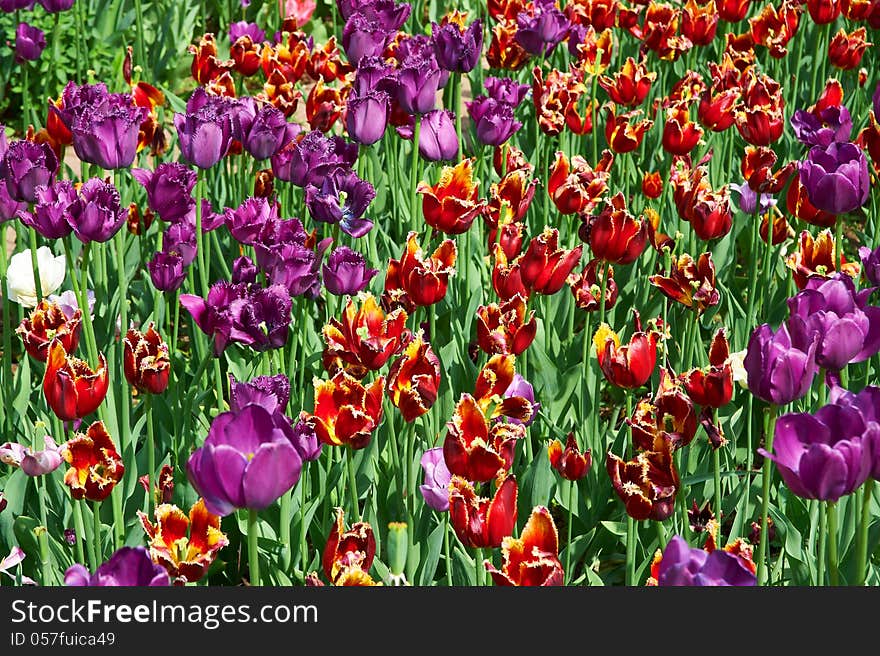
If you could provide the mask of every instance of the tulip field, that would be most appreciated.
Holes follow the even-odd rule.
[[[880,188],[880,0],[412,0],[0,0],[0,353],[0,586],[108,586],[865,586],[880,581],[880,238],[877,209]]]

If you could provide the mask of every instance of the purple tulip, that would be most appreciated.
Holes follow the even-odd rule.
[[[66,290],[59,295],[49,294],[48,301],[57,304],[64,314],[68,319],[72,318],[79,308],[78,301],[75,294],[72,290]],[[95,302],[95,295],[93,290],[86,290],[90,315],[94,315],[93,311]]]
[[[7,13],[12,13],[20,9],[32,10],[35,4],[35,0],[0,0],[0,11]]]
[[[214,354],[220,356],[231,341],[247,342],[251,338],[237,328],[237,317],[240,307],[246,300],[246,286],[225,281],[220,281],[212,285],[208,293],[207,300],[193,294],[181,294],[179,300],[184,309],[188,311],[199,328],[214,341]]]
[[[451,478],[451,474],[444,459],[442,447],[436,447],[425,451],[420,459],[420,463],[424,473],[424,483],[419,489],[427,505],[438,512],[446,512],[449,508],[448,488]]]
[[[99,178],[91,178],[82,185],[75,201],[68,208],[67,219],[76,237],[85,244],[92,242],[105,242],[111,239],[127,220],[127,209],[121,208],[119,192],[114,185]]]
[[[567,35],[570,27],[570,22],[562,12],[556,7],[555,0],[539,0],[534,3],[534,9],[521,11],[517,16],[517,29],[515,39],[527,52],[533,55],[540,55],[545,52],[549,54]]]
[[[229,32],[229,37],[230,43],[235,43],[241,36],[249,36],[254,44],[262,43],[266,38],[266,34],[257,24],[244,21],[240,21],[230,25]]]
[[[874,386],[867,386],[857,394],[848,391],[842,387],[836,386],[830,391],[829,399],[831,403],[845,407],[852,407],[860,413],[866,425],[866,429],[864,441],[866,447],[870,446],[872,462],[870,477],[880,480],[880,434],[877,429],[880,424],[880,387]]]
[[[195,171],[177,162],[166,162],[158,165],[154,171],[138,168],[132,169],[131,174],[146,190],[148,203],[150,207],[159,217],[163,222],[174,223],[181,221],[191,213],[195,206],[195,202],[192,196],[192,191],[198,179]]]
[[[782,416],[776,421],[772,454],[763,449],[757,451],[775,463],[787,487],[795,494],[803,498],[836,501],[842,496],[850,494],[870,477],[876,447],[880,445],[880,426],[874,421],[867,421],[857,404],[829,403],[813,413],[790,413]]]
[[[69,206],[76,201],[78,196],[73,184],[68,180],[58,180],[53,185],[36,187],[36,199],[32,212],[20,211],[18,215],[24,224],[34,228],[39,234],[48,239],[56,239],[68,236],[71,232],[72,228],[66,217]]]
[[[434,109],[436,104],[436,97],[440,84],[440,70],[433,58],[411,58],[406,60],[399,70],[398,76],[397,99],[401,107],[409,114],[424,114]]]
[[[313,250],[297,242],[289,242],[270,249],[265,258],[265,266],[260,266],[266,273],[271,283],[284,286],[290,296],[294,297],[308,294],[320,283],[319,268],[319,258]]]
[[[810,201],[817,208],[836,215],[845,214],[861,207],[868,199],[870,192],[870,182],[867,159],[863,151],[853,143],[833,143],[824,148],[816,146],[810,149],[807,160],[799,162],[799,170],[800,180],[806,189]]]
[[[506,142],[523,125],[514,119],[513,105],[484,96],[479,96],[473,101],[466,104],[470,116],[475,125],[475,129],[478,140],[485,145],[498,146]]]
[[[2,163],[8,149],[8,144],[5,132],[5,127],[0,123],[0,224],[15,217],[19,212],[27,209],[27,203],[13,199],[10,195],[4,180],[2,169]]]
[[[238,382],[230,374],[230,411],[239,412],[249,404],[254,403],[261,406],[271,413],[278,411],[282,413],[286,412],[287,406],[289,401],[291,388],[289,379],[283,374],[279,374],[272,376],[259,376],[247,382]]]
[[[880,248],[872,251],[869,247],[864,246],[859,248],[858,253],[862,263],[862,269],[866,278],[871,284],[880,286]]]
[[[38,451],[32,451],[29,447],[16,443],[8,442],[0,445],[0,462],[15,467],[19,467],[27,476],[34,477],[50,473],[60,466],[62,459],[59,449],[52,437],[45,435],[44,440],[45,449]]]
[[[370,5],[366,5],[359,11],[353,14],[347,19],[343,29],[341,42],[348,59],[356,66],[363,57],[381,56],[397,29],[384,26],[377,12]]]
[[[338,171],[322,180],[319,187],[312,183],[305,188],[305,201],[310,214],[314,220],[327,223],[338,224],[345,234],[357,238],[365,235],[373,228],[373,221],[362,217],[377,193],[369,182],[361,179],[352,171]]]
[[[239,412],[230,411],[221,413],[213,420],[204,444],[191,455],[186,466],[187,477],[195,489],[204,499],[209,512],[222,516],[230,515],[237,507],[262,511],[295,485],[299,478],[303,460],[291,442],[293,430],[288,419],[280,413],[271,413],[257,404],[248,404]]]
[[[477,64],[482,51],[483,41],[482,21],[477,19],[462,31],[457,24],[449,22],[443,25],[432,23],[432,39],[437,62],[442,69],[452,72],[467,73],[474,69]]]
[[[806,110],[796,110],[790,120],[793,129],[796,137],[801,143],[812,146],[826,147],[834,142],[844,143],[849,141],[853,126],[851,116],[846,107],[842,106],[829,106],[817,114]]]
[[[289,142],[288,125],[285,115],[277,108],[268,103],[258,107],[255,100],[251,97],[241,99],[241,109],[236,113],[235,128],[235,136],[242,144],[245,149],[257,160],[262,160],[270,158]]]
[[[345,246],[340,246],[329,255],[328,262],[322,266],[323,282],[328,292],[337,296],[354,295],[365,289],[373,277],[379,272],[375,269],[369,268],[363,255]]]
[[[40,5],[49,13],[58,13],[66,11],[72,8],[75,0],[38,0]]]
[[[455,116],[450,110],[438,109],[427,113],[422,117],[420,133],[419,148],[420,155],[428,161],[453,160],[457,157],[459,145],[455,124]]]
[[[388,123],[390,110],[390,101],[388,93],[378,90],[370,90],[364,93],[352,92],[347,101],[346,120],[346,129],[350,138],[357,143],[366,146],[374,144],[381,139],[385,132]]]
[[[510,78],[487,77],[484,81],[487,96],[497,101],[506,103],[515,108],[519,106],[526,97],[531,87],[526,84],[521,84]]]
[[[299,219],[295,218],[283,220],[270,217],[260,235],[260,240],[253,244],[255,252],[257,266],[266,273],[278,262],[278,251],[284,244],[295,243],[304,247],[308,237]]]
[[[532,424],[541,408],[541,404],[535,402],[534,390],[532,385],[521,375],[516,372],[511,383],[503,394],[503,398],[517,397],[521,397],[527,400],[531,406],[531,415],[527,421],[523,422],[514,418],[506,418],[507,421],[514,424],[521,424],[528,426]]]
[[[182,258],[182,263],[185,267],[191,265],[197,255],[197,239],[193,220],[185,220],[178,223],[170,225],[163,234],[163,251],[167,253],[172,253],[178,255]]]
[[[239,329],[247,337],[238,341],[258,351],[280,348],[286,344],[291,320],[292,301],[284,285],[274,284],[266,288],[251,287],[245,302],[240,305],[236,319]]]
[[[148,115],[148,109],[135,105],[132,94],[108,94],[99,103],[79,109],[68,126],[72,134],[74,151],[81,160],[98,166],[104,169],[128,168],[133,162],[138,149],[140,126]]]
[[[180,288],[186,277],[186,272],[182,258],[179,254],[162,251],[155,253],[153,257],[147,264],[148,269],[152,283],[156,289],[163,292],[174,291]]]
[[[114,552],[110,559],[99,566],[92,575],[82,564],[75,564],[66,570],[64,580],[65,586],[124,587],[171,586],[167,571],[160,565],[154,564],[146,547],[137,547],[123,547]]]
[[[247,255],[243,255],[233,261],[232,276],[232,283],[240,283],[251,284],[256,282],[257,276],[259,271],[255,263]]]
[[[225,211],[225,223],[233,238],[240,243],[246,245],[252,245],[259,241],[269,222],[278,220],[278,204],[263,197],[249,197],[238,207],[234,209],[228,207]]]
[[[808,329],[801,317],[791,316],[776,332],[767,324],[761,325],[752,332],[744,359],[748,388],[757,397],[769,403],[784,405],[805,395],[809,390],[818,368],[815,358],[820,337]]]
[[[691,548],[681,536],[676,535],[669,542],[664,550],[659,564],[657,582],[658,586],[756,586],[756,576],[739,557],[721,549],[716,549],[710,553],[700,548]]]
[[[44,32],[38,28],[23,22],[18,25],[16,30],[15,43],[15,58],[16,62],[33,61],[38,60],[47,44]]]
[[[394,93],[397,85],[397,72],[393,65],[380,56],[372,56],[362,58],[358,64],[353,85],[352,91],[360,95],[374,90],[383,91],[390,95]]]
[[[6,189],[10,197],[15,201],[33,203],[37,200],[36,187],[51,185],[59,166],[57,157],[51,147],[45,143],[36,143],[26,140],[18,140],[10,143],[7,148],[0,163],[0,180],[5,180]]]
[[[846,274],[836,273],[830,278],[813,277],[808,280],[805,288],[787,301],[791,315],[800,316],[809,330],[817,334],[819,340],[816,352],[816,361],[819,366],[831,371],[839,371],[852,362],[862,362],[880,351],[880,307],[867,306],[867,300],[874,289],[870,288],[857,292],[852,278]]]
[[[193,93],[188,100],[185,113],[175,113],[174,124],[178,134],[181,155],[190,163],[202,169],[211,168],[225,156],[231,143],[233,121],[238,108],[238,101],[219,96],[211,96],[200,86]]]
[[[304,187],[311,183],[318,183],[335,169],[340,168],[351,169],[357,158],[358,144],[349,144],[341,137],[327,137],[319,131],[311,131],[299,139],[294,140],[272,158],[273,173],[278,179],[290,182],[299,187]]]
[[[872,105],[875,118],[880,119],[880,83],[879,81],[872,96]]]
[[[732,197],[741,211],[746,214],[752,215],[756,212],[759,195],[745,182],[741,184],[730,183],[728,187],[732,193]],[[760,193],[760,209],[762,213],[766,211],[777,204],[777,200],[767,193]]]

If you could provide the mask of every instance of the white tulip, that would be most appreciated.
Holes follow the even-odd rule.
[[[27,249],[11,257],[6,273],[8,297],[11,301],[16,302],[25,307],[35,307],[37,303],[35,280],[31,260],[31,251]],[[66,274],[66,261],[64,255],[55,256],[48,247],[43,246],[37,249],[37,258],[42,294],[45,297],[54,292],[61,286]]]
[[[744,367],[744,360],[748,349],[742,349],[744,350],[730,353],[727,363],[731,364],[732,376],[733,381],[739,384],[743,388],[747,388],[748,375]]]

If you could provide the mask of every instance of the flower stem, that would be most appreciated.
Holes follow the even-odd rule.
[[[141,0],[135,0],[136,18],[136,50],[138,58],[138,63],[143,69],[145,66],[144,35],[142,5]]]
[[[115,243],[117,274],[117,281],[119,293],[119,305],[120,335],[124,339],[128,329],[127,294],[127,278],[125,268],[125,245],[127,229],[120,229],[114,239]],[[130,442],[130,395],[126,387],[121,396],[122,407],[121,412],[122,424],[120,438],[120,446],[123,454]],[[124,348],[119,348],[119,371],[124,370]]]
[[[82,513],[82,506],[83,502],[79,500],[72,500],[73,514],[74,523],[76,534],[76,540],[74,549],[75,553],[76,562],[84,565],[86,562],[86,558],[83,545],[86,538]],[[91,565],[92,555],[90,551],[89,560]]]
[[[635,579],[635,545],[637,538],[637,526],[631,515],[627,514],[626,555],[626,564],[625,583],[628,587],[634,585]],[[625,390],[625,397],[626,417],[629,418],[632,413],[632,396],[628,390]],[[630,428],[626,426],[626,457],[629,458],[632,450]]]
[[[0,384],[0,399],[5,409],[12,406],[8,396],[13,388],[12,383],[12,367],[10,314],[6,296],[6,272],[8,267],[6,249],[6,227],[0,224],[0,307],[2,307],[2,345],[3,349],[2,364],[2,384]],[[10,412],[4,412],[0,424],[4,434],[6,434],[7,424],[10,419]]]
[[[359,508],[356,475],[353,459],[354,457],[354,448],[347,448],[347,465],[349,489],[351,504],[352,516],[357,518],[357,521],[361,521],[361,516]]]
[[[720,446],[713,449],[713,478],[714,486],[715,508],[716,517],[718,518],[718,526],[719,533],[721,532],[722,518],[722,500],[721,487],[720,464]],[[719,543],[721,541],[719,534]]]
[[[816,501],[819,518],[818,541],[817,579],[816,586],[826,586],[825,578],[827,547],[827,515],[819,505],[819,501]]]
[[[567,518],[567,532],[566,553],[565,570],[566,584],[570,583],[572,577],[571,564],[572,544],[571,546],[572,534],[573,500],[575,481],[568,481]]]
[[[257,537],[257,522],[258,512],[254,509],[248,509],[247,536],[248,550],[249,578],[251,586],[260,586],[259,559]]]
[[[418,197],[417,191],[418,179],[419,151],[419,145],[421,125],[421,117],[416,114],[414,118],[413,139],[413,145],[411,166],[410,187],[411,198],[410,209],[411,214],[410,219],[410,223],[411,229],[417,231],[418,225],[418,209],[417,205]]]
[[[155,443],[152,410],[152,394],[146,394],[145,405],[147,436],[147,444],[146,442],[148,464],[147,467],[148,478],[150,489],[146,495],[145,508],[145,512],[148,517],[152,516],[154,501],[152,489],[157,481],[156,476],[155,449]]]
[[[38,305],[43,300],[42,282],[39,267],[37,253],[37,241],[35,228],[29,228],[30,254],[31,261],[34,280],[34,286]]]
[[[839,586],[838,557],[837,528],[837,501],[826,501],[828,544],[828,565],[830,586]]]
[[[456,131],[458,142],[458,162],[463,159],[462,119],[462,96],[463,76],[461,72],[456,73],[455,96],[454,100],[456,123]]]
[[[288,572],[291,562],[291,550],[290,539],[291,517],[292,489],[288,489],[282,496],[280,502],[280,510],[279,529],[280,541],[282,545],[281,562],[281,567],[283,571]]]
[[[868,530],[871,522],[870,507],[875,483],[874,478],[869,477],[863,488],[863,492],[860,521],[857,546],[857,566],[856,585],[860,586],[864,585],[867,577],[867,573],[866,569],[867,563]]]
[[[592,439],[596,437],[594,432],[591,436],[590,431],[592,423],[586,421],[588,414],[587,410],[588,382],[590,366],[589,358],[591,341],[591,322],[592,312],[587,312],[585,322],[582,344],[582,369],[581,388],[580,411],[580,419],[584,432],[583,447],[585,448],[591,444]],[[572,296],[573,305],[574,300]]]
[[[310,489],[309,472],[309,462],[304,462],[299,485],[300,489],[299,497],[300,505],[299,509],[300,529],[300,548],[300,566],[305,581],[306,571],[308,565],[307,534],[308,527],[306,523],[305,511],[306,495]]]
[[[93,533],[91,542],[92,562],[92,572],[102,563],[101,533],[100,506],[100,502],[93,502],[92,506],[93,518]]]
[[[482,563],[483,559],[482,548],[475,548],[475,586],[485,586],[485,581],[483,575],[484,568]]]
[[[601,371],[598,371],[594,380],[592,399],[592,416],[593,434],[597,440],[596,447],[601,447],[604,451],[604,445],[599,444],[600,405],[600,385],[603,377]],[[601,266],[602,272],[601,287],[599,303],[599,327],[605,322],[608,263],[603,261]],[[588,334],[584,339],[592,339]],[[597,349],[597,360],[599,354]]]
[[[444,514],[444,556],[446,567],[446,583],[448,587],[453,587],[452,572],[452,565],[449,534],[450,530],[449,521],[449,517],[448,512]]]
[[[762,492],[760,521],[761,527],[757,566],[757,585],[765,585],[767,580],[766,563],[768,539],[767,530],[767,515],[768,511],[771,476],[771,460],[765,457],[762,470]],[[777,410],[777,406],[770,405],[767,415],[765,437],[766,451],[772,452]]]

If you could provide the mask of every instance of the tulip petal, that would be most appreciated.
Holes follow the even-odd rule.
[[[303,461],[290,443],[286,442],[265,443],[258,449],[253,458],[247,466],[242,483],[247,508],[258,510],[266,508],[285,492],[294,486],[299,479]]]

